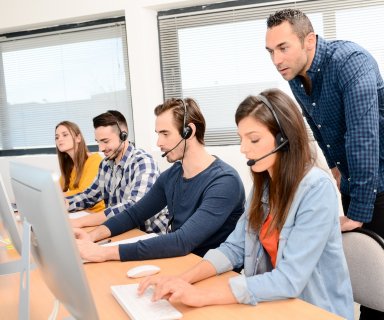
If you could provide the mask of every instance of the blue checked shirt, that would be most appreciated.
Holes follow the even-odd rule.
[[[93,182],[91,186],[84,191],[75,195],[67,197],[69,204],[68,211],[76,211],[85,209],[91,207],[99,201],[104,200],[107,208],[104,212],[107,218],[109,218],[125,210],[125,208],[133,205],[143,197],[150,189],[159,175],[159,170],[151,155],[140,149],[136,149],[131,143],[120,161],[116,166],[114,160],[103,160],[100,165],[98,175]],[[168,222],[168,212],[166,208],[145,222],[144,228],[146,232],[165,233]]]
[[[303,112],[313,132],[314,136],[323,152],[330,168],[337,166],[342,176],[340,189],[343,194],[350,195],[351,201],[347,215],[350,219],[363,222],[371,222],[376,194],[384,191],[384,84],[377,64],[373,57],[365,50],[356,44],[348,41],[327,41],[318,36],[315,56],[311,66],[307,73],[312,83],[312,91],[310,95],[306,94],[300,75],[289,82],[291,89]]]

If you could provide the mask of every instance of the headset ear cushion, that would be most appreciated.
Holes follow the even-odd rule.
[[[276,145],[277,147],[281,145],[282,143],[283,141],[284,143],[284,138],[282,136],[280,132],[278,133],[277,133],[275,138],[276,140]]]
[[[191,127],[190,126],[186,126],[185,128],[184,126],[182,138],[185,139],[187,139],[191,137],[193,131]]]
[[[121,141],[126,141],[128,137],[128,133],[125,131],[121,131],[119,136]]]
[[[288,150],[288,139],[283,137],[281,133],[278,133],[275,138],[276,140],[276,147],[281,147],[279,148],[281,151],[285,151]]]

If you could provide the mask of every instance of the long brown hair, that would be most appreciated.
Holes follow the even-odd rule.
[[[269,204],[270,212],[273,217],[269,230],[276,229],[280,232],[285,222],[296,191],[300,182],[306,173],[313,165],[314,161],[310,149],[308,136],[305,124],[302,116],[297,106],[291,98],[279,89],[269,89],[260,94],[268,99],[278,119],[277,121],[272,113],[257,96],[249,96],[238,107],[235,118],[237,126],[241,120],[249,116],[254,118],[259,122],[267,127],[272,134],[276,136],[280,131],[280,126],[289,142],[286,150],[277,152],[276,161],[272,170],[272,175],[273,179],[271,179],[267,171],[261,172],[251,172],[254,186],[253,191],[253,195],[249,211],[249,226],[258,232],[262,226],[264,215],[262,204],[263,187],[269,182]]]
[[[74,148],[74,160],[65,152],[58,151],[57,145],[56,147],[60,168],[61,174],[63,178],[63,183],[62,188],[64,192],[68,190],[69,186],[71,173],[74,167],[76,171],[76,175],[74,183],[74,187],[78,189],[80,179],[82,175],[85,162],[88,158],[88,153],[89,151],[87,147],[83,136],[79,128],[75,123],[68,121],[63,121],[55,126],[55,133],[59,126],[63,126],[67,128],[73,140]],[[79,144],[75,143],[75,138],[80,136],[81,140]]]

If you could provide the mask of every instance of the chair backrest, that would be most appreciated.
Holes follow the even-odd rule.
[[[349,232],[342,233],[344,251],[348,266],[352,285],[354,301],[369,308],[384,312],[384,240],[375,233],[369,230],[359,228]]]

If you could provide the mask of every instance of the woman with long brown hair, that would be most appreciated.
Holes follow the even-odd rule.
[[[336,189],[329,174],[321,169],[315,167],[303,118],[297,107],[291,98],[278,89],[270,89],[257,96],[249,96],[239,106],[235,116],[241,143],[241,151],[247,159],[253,179],[253,187],[244,213],[238,222],[235,229],[219,247],[207,252],[200,263],[178,277],[153,277],[143,280],[139,287],[139,295],[150,285],[155,285],[154,301],[166,296],[172,302],[179,302],[193,306],[239,303],[256,305],[258,302],[290,298],[299,298],[350,320],[353,320],[353,296],[347,266],[343,251],[339,219],[338,199]],[[243,266],[243,273],[223,281],[220,285],[213,287],[195,287],[191,283]]]
[[[91,185],[92,181],[97,177],[98,171],[98,167],[103,158],[97,153],[90,153],[85,143],[84,138],[79,128],[75,123],[68,121],[62,121],[55,127],[55,137],[56,147],[61,173],[60,182],[62,189],[66,196],[69,196],[81,192]],[[94,212],[104,210],[105,206],[103,201],[100,201],[87,211]]]

